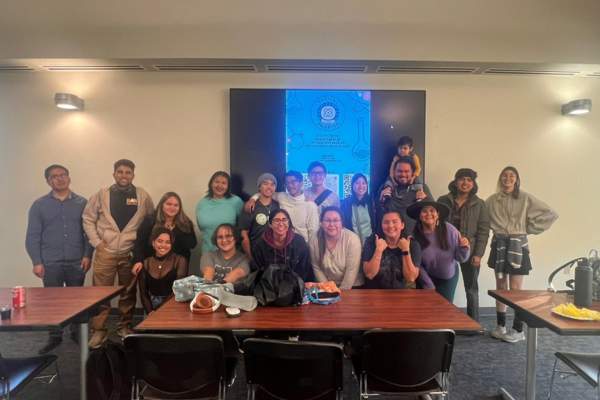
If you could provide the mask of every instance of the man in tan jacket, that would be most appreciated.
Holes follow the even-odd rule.
[[[136,300],[136,289],[131,271],[131,251],[135,242],[137,229],[146,216],[153,213],[153,203],[147,192],[140,188],[133,185],[135,164],[129,160],[123,159],[115,162],[113,176],[116,183],[108,188],[104,188],[90,198],[83,212],[83,226],[91,244],[95,249],[94,257],[92,263],[94,286],[113,286],[116,274],[118,278],[118,284],[127,288],[120,296],[118,306],[121,316],[117,331],[120,337],[124,337],[131,332],[131,322]],[[109,314],[110,308],[109,304],[105,304],[100,307],[100,313],[90,321],[93,332],[88,344],[92,348],[98,348],[107,340],[106,320]]]

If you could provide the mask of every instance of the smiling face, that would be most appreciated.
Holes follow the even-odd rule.
[[[216,233],[216,245],[223,253],[227,253],[235,249],[236,241],[233,233],[229,227],[220,227]]]
[[[401,185],[408,185],[412,184],[413,178],[413,171],[411,165],[405,162],[397,162],[394,171],[394,178],[397,183]]]
[[[287,192],[292,196],[297,196],[301,194],[302,194],[303,184],[302,180],[298,180],[295,176],[287,176],[285,179],[285,183]]]
[[[427,226],[432,227],[436,226],[439,220],[439,216],[438,212],[434,207],[430,206],[424,206],[420,213],[420,220],[423,224]]]
[[[161,233],[152,243],[155,253],[156,257],[163,257],[171,251],[172,245],[170,236],[166,233]]]
[[[54,168],[49,171],[47,182],[54,192],[63,192],[69,189],[69,186],[71,181],[67,171],[62,168]]]
[[[325,170],[320,166],[315,166],[309,173],[309,178],[313,186],[321,186],[323,185],[325,180],[326,174]]]
[[[366,181],[363,177],[359,177],[354,183],[352,186],[353,193],[355,194],[358,199],[361,199],[367,194],[368,190],[368,185]]]
[[[259,187],[258,190],[261,195],[268,198],[272,197],[275,190],[276,189],[275,184],[272,180],[267,179],[262,182]]]
[[[273,217],[270,225],[276,235],[281,237],[286,236],[289,228],[289,220],[286,214],[282,212],[276,212]]]
[[[395,212],[391,212],[385,214],[382,219],[382,229],[385,236],[386,240],[393,241],[397,241],[400,237],[401,234],[404,227],[404,224],[399,214]]]
[[[456,180],[455,184],[457,189],[459,193],[464,194],[468,194],[473,190],[474,186],[474,182],[472,178],[467,176],[460,178]]]
[[[213,197],[219,199],[224,197],[228,190],[229,184],[229,182],[227,178],[223,176],[219,175],[213,179],[211,183],[211,187],[213,195]]]
[[[508,193],[512,193],[514,190],[518,179],[517,176],[514,171],[510,170],[506,170],[501,174],[500,179],[500,184],[503,192]]]
[[[121,165],[114,171],[113,175],[116,185],[123,188],[130,186],[134,178],[134,172],[129,166]]]
[[[339,238],[341,236],[342,228],[342,220],[341,216],[338,212],[334,211],[327,211],[323,216],[322,220],[320,224],[322,229],[324,233],[328,238],[335,239]]]
[[[180,210],[180,206],[179,202],[177,198],[173,196],[171,196],[164,202],[162,207],[162,211],[165,217],[173,219],[177,216]]]

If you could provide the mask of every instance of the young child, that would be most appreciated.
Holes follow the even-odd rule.
[[[414,151],[413,139],[409,136],[401,136],[397,143],[397,153],[392,160],[389,170],[389,179],[387,179],[393,183],[396,183],[393,177],[394,173],[393,169],[396,161],[401,157],[412,157],[415,167],[414,175],[415,177],[415,183],[422,183],[422,179],[420,177],[421,171],[420,158]]]

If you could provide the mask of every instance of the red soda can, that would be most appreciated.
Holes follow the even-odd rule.
[[[25,307],[26,303],[25,288],[22,286],[16,286],[12,288],[12,308],[17,309]]]

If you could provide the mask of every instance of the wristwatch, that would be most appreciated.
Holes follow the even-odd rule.
[[[401,251],[401,255],[403,256],[407,256],[410,255],[409,251]]]

